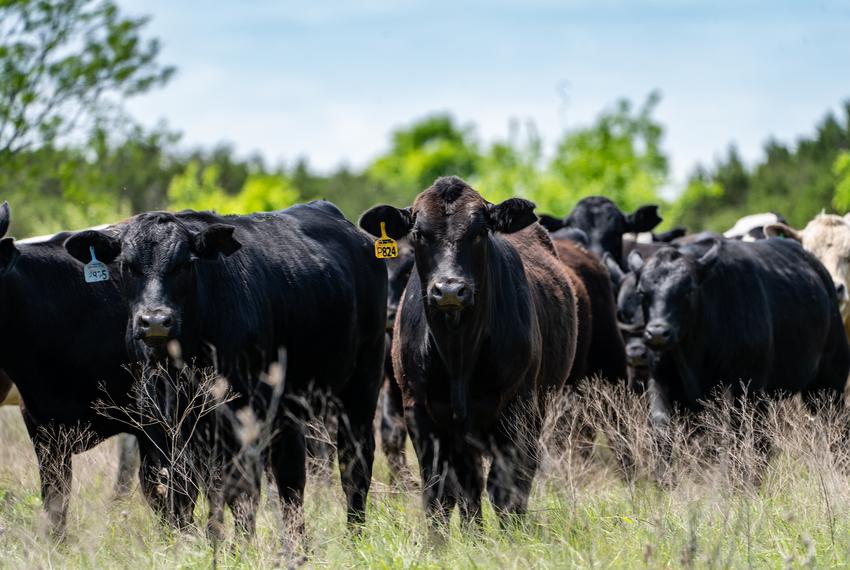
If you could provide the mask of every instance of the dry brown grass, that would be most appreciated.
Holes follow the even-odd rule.
[[[345,530],[343,500],[336,475],[330,486],[312,477],[305,506],[309,552],[308,566],[353,567],[665,567],[846,567],[850,562],[850,485],[841,424],[848,419],[843,411],[823,409],[814,415],[796,399],[767,406],[761,419],[746,405],[736,418],[735,407],[720,397],[701,418],[670,430],[673,447],[672,482],[662,487],[651,481],[657,455],[644,400],[617,390],[592,388],[566,398],[553,399],[543,439],[542,466],[534,489],[527,523],[513,530],[501,531],[493,513],[487,508],[483,533],[471,537],[455,525],[447,542],[438,546],[429,540],[416,490],[389,487],[385,461],[378,456],[370,500],[369,521],[361,537],[351,538]],[[57,545],[49,538],[41,512],[36,461],[17,409],[0,409],[0,428],[5,437],[0,455],[0,566],[15,568],[60,567],[210,567],[272,567],[293,561],[283,549],[281,518],[274,497],[264,496],[256,539],[247,547],[229,539],[215,553],[200,528],[179,534],[162,527],[136,492],[124,502],[111,500],[117,450],[113,440],[74,458],[74,478],[66,542]],[[636,480],[623,482],[614,456],[601,433],[612,433],[606,409],[619,409],[618,437],[635,459]],[[590,454],[582,452],[580,427],[589,422],[596,428],[595,444]],[[769,436],[775,450],[768,463],[759,451],[759,441]],[[206,513],[201,506],[195,516],[202,528]]]

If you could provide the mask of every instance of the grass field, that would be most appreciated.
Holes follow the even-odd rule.
[[[743,475],[756,461],[746,437],[731,444],[723,421],[710,421],[695,443],[685,444],[680,433],[675,448],[676,483],[664,489],[642,476],[631,486],[622,481],[600,439],[591,457],[576,453],[574,445],[554,446],[555,428],[550,426],[528,517],[523,526],[502,531],[494,514],[488,508],[482,532],[463,532],[455,522],[446,541],[429,534],[416,490],[389,487],[385,459],[378,453],[366,529],[353,539],[345,529],[342,495],[336,479],[329,485],[311,478],[305,507],[309,554],[306,567],[449,568],[518,568],[751,567],[850,567],[850,485],[843,462],[830,453],[829,438],[836,437],[835,420],[813,417],[793,402],[774,408],[764,424],[778,448],[759,487],[748,486]],[[292,563],[281,542],[282,526],[274,500],[264,496],[257,537],[249,546],[225,542],[214,552],[202,531],[173,532],[159,524],[137,491],[127,500],[111,500],[117,452],[114,440],[74,458],[74,480],[67,539],[58,545],[48,537],[42,516],[35,459],[17,408],[0,409],[0,427],[4,436],[0,457],[0,559],[1,568],[196,568],[221,567],[270,568]],[[633,447],[641,473],[651,465],[641,402],[630,402],[634,418],[623,434]],[[579,407],[600,401],[596,395],[573,404]],[[200,506],[196,520],[205,520]]]

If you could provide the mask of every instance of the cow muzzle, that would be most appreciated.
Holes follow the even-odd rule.
[[[673,341],[673,332],[672,328],[668,323],[661,321],[651,321],[646,327],[644,337],[650,347],[657,349],[661,349],[669,347]]]
[[[649,366],[650,360],[650,355],[649,350],[643,341],[639,339],[632,339],[626,346],[626,353],[628,365],[635,368],[644,368]]]
[[[164,308],[140,311],[137,315],[135,321],[136,337],[148,344],[161,344],[166,342],[172,335],[175,324],[175,316],[174,311]]]
[[[472,305],[474,301],[472,287],[466,282],[460,279],[454,278],[449,278],[445,279],[437,280],[430,286],[429,299],[432,305],[443,312],[456,312]]]

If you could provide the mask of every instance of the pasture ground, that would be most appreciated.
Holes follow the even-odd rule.
[[[342,494],[336,476],[329,486],[314,477],[309,482],[305,509],[309,544],[307,567],[432,568],[636,568],[849,567],[850,558],[850,482],[842,459],[830,453],[830,438],[838,438],[833,420],[813,417],[793,402],[775,408],[763,423],[778,447],[758,488],[746,483],[748,470],[757,462],[746,437],[729,444],[728,429],[722,421],[711,421],[700,431],[699,444],[684,444],[680,433],[675,448],[676,483],[665,489],[643,477],[634,485],[626,485],[617,474],[611,454],[599,441],[590,459],[575,451],[575,445],[557,446],[547,441],[527,520],[522,526],[503,531],[487,505],[484,528],[478,533],[462,531],[455,520],[449,536],[443,541],[428,533],[417,490],[390,487],[385,459],[378,453],[366,527],[358,538],[351,538],[345,528]],[[285,566],[293,560],[283,553],[280,516],[274,501],[265,494],[256,539],[248,546],[225,542],[215,553],[201,530],[178,533],[161,526],[136,491],[128,500],[111,500],[117,454],[116,441],[109,441],[74,459],[74,479],[67,539],[58,545],[45,535],[35,458],[17,408],[0,409],[3,445],[0,449],[0,568],[212,568],[265,568]],[[648,469],[650,455],[640,403],[636,403],[626,432],[641,471]],[[578,430],[548,422],[548,441]],[[602,400],[597,393],[577,403],[588,408]],[[196,519],[205,520],[201,506]]]

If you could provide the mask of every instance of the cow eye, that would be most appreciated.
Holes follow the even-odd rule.
[[[421,242],[425,241],[424,236],[420,229],[414,227],[408,234],[409,239],[414,242]]]

